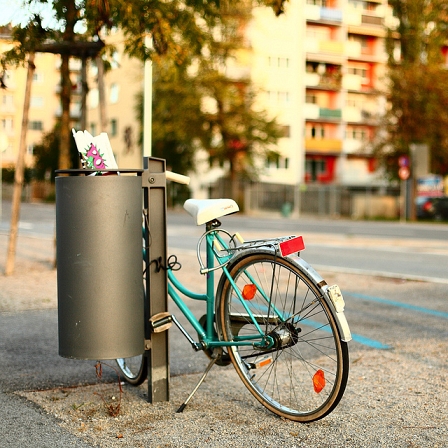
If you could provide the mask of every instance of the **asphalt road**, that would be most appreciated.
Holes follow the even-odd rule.
[[[249,217],[237,214],[222,219],[223,227],[232,232],[237,230],[247,239],[260,236],[303,235],[305,239],[306,250],[302,255],[311,264],[320,268],[330,268],[342,271],[394,276],[405,276],[409,278],[444,282],[448,283],[448,267],[447,251],[441,249],[448,249],[448,223],[421,223],[379,222],[321,219],[307,217],[283,219],[276,217]],[[52,237],[55,232],[55,209],[53,204],[22,204],[19,233],[23,235]],[[195,251],[198,237],[202,234],[202,227],[195,226],[191,217],[184,211],[168,211],[168,241],[171,252],[178,249]],[[0,232],[9,232],[10,203],[4,201]]]
[[[301,255],[307,262],[320,269],[331,269],[343,272],[364,273],[370,275],[380,275],[444,283],[448,283],[448,224],[434,223],[369,222],[361,221],[337,220],[308,218],[284,219],[264,217],[251,217],[234,215],[222,218],[223,228],[232,232],[239,231],[246,240],[263,236],[303,235],[306,248]],[[168,214],[168,240],[170,248],[196,251],[196,242],[203,229],[194,225],[193,221],[184,211]]]

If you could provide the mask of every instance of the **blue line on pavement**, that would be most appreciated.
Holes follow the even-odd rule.
[[[372,296],[356,293],[348,292],[344,291],[344,296],[351,296],[351,297],[374,302],[388,305],[406,309],[418,312],[429,314],[434,316],[443,318],[448,319],[448,313],[434,310],[418,306],[408,304],[400,302],[394,301]]]
[[[372,348],[384,350],[384,349],[388,349],[392,348],[392,346],[384,344],[376,340],[368,338],[364,336],[357,334],[353,334],[352,332],[352,340],[361,344],[368,346]]]
[[[379,341],[357,334],[352,334],[352,340],[359,343],[375,349],[388,349],[393,348],[389,345],[384,344]],[[328,333],[332,333],[330,329],[326,324],[325,326],[321,323],[307,318],[304,322],[305,324],[314,328],[319,329]],[[259,304],[251,304],[251,306],[259,311],[265,312],[269,311],[268,310],[267,306]],[[290,316],[285,314],[283,317],[287,320]],[[295,321],[300,321],[300,318],[296,318]]]

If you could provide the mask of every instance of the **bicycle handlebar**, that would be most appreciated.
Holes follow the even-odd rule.
[[[190,177],[176,173],[170,171],[166,171],[166,179],[172,181],[186,185],[189,185],[190,181]]]

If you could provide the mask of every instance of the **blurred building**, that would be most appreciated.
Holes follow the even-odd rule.
[[[87,99],[87,130],[94,136],[104,132],[108,134],[117,163],[120,168],[142,168],[142,148],[140,140],[140,127],[138,107],[139,97],[143,92],[144,84],[144,66],[138,59],[128,57],[124,52],[124,38],[121,32],[113,30],[107,40],[107,44],[113,46],[115,50],[103,77],[103,83],[98,75],[99,69],[96,61],[91,62],[88,77],[89,92]]]
[[[35,58],[35,64],[36,68],[33,77],[31,93],[28,128],[26,145],[27,149],[25,160],[27,166],[33,166],[33,149],[35,145],[41,142],[44,134],[53,131],[56,120],[61,114],[61,108],[59,96],[60,88],[60,77],[59,72],[60,56],[46,53],[36,53]],[[2,165],[6,167],[16,164],[20,141],[27,68],[23,66],[10,67],[3,75],[4,88],[0,89],[0,132],[7,143],[2,155]],[[80,72],[81,66],[80,61],[73,59],[70,64],[73,86],[71,112],[74,124],[80,119],[81,111],[80,103],[81,93]],[[0,54],[12,48],[11,30],[9,26],[0,27]]]
[[[281,155],[275,160],[261,161],[264,167],[261,182],[295,185],[307,183],[367,186],[381,182],[372,153],[372,145],[386,104],[382,92],[387,60],[384,41],[387,26],[395,26],[394,18],[386,0],[291,0],[286,6],[286,13],[276,18],[270,8],[257,8],[245,28],[245,47],[239,54],[239,59],[226,68],[228,75],[248,74],[259,91],[257,104],[276,117],[285,130],[277,149]],[[107,131],[119,166],[123,168],[141,167],[142,153],[137,110],[137,95],[143,91],[144,73],[142,62],[124,56],[121,33],[113,33],[106,42],[116,47],[111,66],[104,76],[104,85],[100,84],[96,64],[90,64],[88,81],[89,89],[85,120],[87,128],[93,135]],[[31,101],[27,163],[32,163],[32,147],[40,141],[44,132],[51,131],[60,112],[59,93],[58,55],[37,54]],[[18,68],[7,72],[5,78],[8,88],[0,91],[0,132],[7,133],[9,145],[3,156],[4,163],[13,163],[18,149],[26,69]],[[81,115],[81,100],[80,61],[72,59],[73,100],[72,109],[73,125],[77,129]],[[221,169],[209,169],[207,157],[199,157],[203,165],[203,172],[211,175],[201,177],[201,182],[211,182],[223,173]],[[11,43],[6,33],[0,35],[0,51],[4,51]],[[100,107],[104,95],[104,109]],[[194,184],[200,190],[200,182]]]
[[[60,103],[58,94],[59,78],[59,58],[51,54],[37,53],[35,60],[36,69],[34,73],[31,94],[27,139],[26,144],[27,150],[25,162],[28,167],[33,165],[33,149],[34,145],[41,142],[43,134],[53,129],[58,111],[60,112]],[[7,138],[7,146],[2,155],[2,163],[4,167],[16,164],[19,149],[27,71],[26,67],[19,66],[9,68],[3,75],[4,86],[0,91],[0,132]],[[12,48],[11,30],[9,26],[0,27],[0,54]]]
[[[285,127],[286,135],[280,145],[282,157],[269,167],[269,178],[293,184],[305,183],[336,183],[344,185],[370,185],[380,182],[372,152],[372,145],[385,109],[384,88],[385,67],[387,62],[385,47],[386,26],[393,27],[396,23],[387,1],[381,0],[292,0],[288,6],[285,14],[277,18],[267,9],[257,9],[248,31],[252,55],[251,66],[252,78],[265,92],[261,100],[262,105],[280,120]]]

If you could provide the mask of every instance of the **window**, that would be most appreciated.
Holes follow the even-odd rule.
[[[10,94],[4,94],[2,97],[2,105],[6,107],[6,108],[10,108],[14,106],[14,96]]]
[[[356,75],[361,77],[363,83],[367,83],[368,81],[368,69],[363,67],[357,66],[352,66],[347,68],[347,73],[350,74]]]
[[[365,108],[366,103],[366,99],[363,95],[349,94],[347,95],[346,104],[347,106],[356,108],[361,110]]]
[[[282,126],[282,137],[284,138],[288,138],[290,137],[291,129],[289,125],[284,125],[286,126]]]
[[[307,0],[306,3],[312,5],[318,5],[316,6],[326,7],[327,5],[327,0]]]
[[[290,99],[290,93],[287,91],[267,91],[267,94],[270,102],[277,103],[289,103]]]
[[[289,92],[287,91],[281,91],[279,92],[278,93],[278,102],[282,103],[286,103],[289,102],[290,98]]]
[[[272,67],[284,68],[288,68],[289,66],[290,61],[289,58],[285,57],[273,57],[269,56],[268,59],[268,65]]]
[[[1,120],[1,129],[4,131],[13,131],[14,125],[13,119],[11,118],[5,118]]]
[[[35,108],[43,108],[44,106],[44,98],[39,96],[32,96],[30,99],[30,107]]]
[[[43,83],[44,81],[44,73],[40,72],[35,72],[33,75],[33,82],[38,83]]]
[[[346,130],[345,135],[346,139],[351,139],[361,141],[367,141],[368,139],[368,132],[365,128],[355,127],[350,127],[348,126]]]
[[[313,94],[306,93],[306,103],[311,104],[317,104],[317,95]]]
[[[306,160],[306,177],[311,181],[317,181],[320,175],[327,173],[326,172],[326,161],[323,159],[310,159]]]
[[[29,123],[29,127],[27,127],[31,130],[42,131],[43,129],[43,123],[44,122],[35,120],[36,121],[30,121]]]
[[[288,169],[289,165],[289,158],[284,158],[277,154],[270,154],[265,160],[265,164],[266,168],[271,169]]]
[[[118,52],[114,52],[112,56],[112,60],[110,64],[112,69],[116,69],[120,67],[120,58],[121,58],[119,53]]]
[[[330,28],[317,26],[307,26],[306,31],[306,37],[312,39],[320,40],[322,41],[326,41],[331,39],[331,32]]]
[[[110,89],[110,102],[111,104],[115,104],[118,102],[119,94],[119,85],[115,83],[112,83]]]
[[[356,9],[364,10],[367,9],[367,5],[365,1],[359,0],[349,0],[348,2],[350,6],[351,6]]]
[[[111,119],[110,123],[111,127],[111,136],[116,136],[118,133],[118,127],[117,120],[115,119]]]
[[[348,73],[357,75],[363,77],[367,77],[367,69],[365,69],[354,67],[348,67],[347,72],[348,70]]]
[[[312,124],[306,127],[306,135],[308,138],[317,139],[321,139],[325,137],[325,130],[324,126],[317,124]]]
[[[99,103],[99,92],[97,88],[93,88],[89,91],[88,96],[88,100],[90,108],[94,108],[98,107]]]
[[[14,86],[14,72],[9,70],[6,70],[3,75],[3,82],[4,82],[6,86],[10,88]]]

